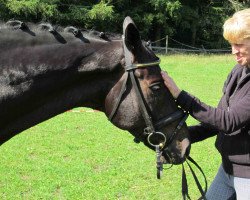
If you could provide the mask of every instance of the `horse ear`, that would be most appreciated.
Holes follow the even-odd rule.
[[[135,24],[132,19],[129,16],[125,18],[123,25],[123,33],[125,44],[128,50],[132,52],[134,52],[134,50],[140,47],[141,47],[142,44],[139,32]]]

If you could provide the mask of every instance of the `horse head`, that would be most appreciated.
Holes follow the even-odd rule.
[[[161,70],[159,66],[160,60],[142,41],[138,29],[130,17],[128,17],[124,20],[123,29],[123,40],[124,58],[122,61],[124,72],[120,79],[112,88],[106,97],[105,102],[105,113],[113,124],[122,129],[128,130],[131,134],[135,136],[135,141],[142,142],[147,146],[152,149],[159,145],[162,151],[166,162],[175,164],[179,164],[184,162],[187,154],[189,154],[190,144],[187,127],[185,121],[187,114],[182,111],[177,105],[171,94],[164,85],[163,80],[160,74]]]

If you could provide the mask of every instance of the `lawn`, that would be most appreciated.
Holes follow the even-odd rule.
[[[128,132],[120,130],[112,125],[102,112],[92,112],[87,108],[78,108],[74,111],[82,112],[67,112],[27,130],[20,134],[0,147],[0,199],[16,200],[21,199],[29,200],[40,199],[56,199],[61,200],[68,199],[72,200],[83,199],[159,199],[181,200],[181,166],[177,166],[164,170],[162,180],[156,179],[155,154],[142,144],[135,144],[132,137]],[[235,63],[231,55],[204,56],[200,55],[171,55],[169,56],[161,56],[161,68],[169,73],[180,87],[199,97],[204,102],[215,107],[221,95],[221,90],[224,80]],[[214,177],[220,164],[220,157],[214,146],[214,137],[205,141],[192,145],[191,155],[202,167],[210,184]],[[189,189],[192,200],[199,198],[199,193],[189,172],[188,173]],[[197,123],[193,118],[189,117],[187,124],[191,125]],[[202,183],[202,177],[199,176]]]

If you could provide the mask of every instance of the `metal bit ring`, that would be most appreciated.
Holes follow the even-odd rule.
[[[162,146],[161,144],[163,144],[163,145],[163,147],[166,142],[166,136],[161,132],[153,132],[149,134],[147,138],[148,143],[152,146],[155,147],[158,145]],[[159,140],[159,144],[153,144],[150,140],[153,135],[157,135],[157,134],[163,137],[163,141],[161,142]]]

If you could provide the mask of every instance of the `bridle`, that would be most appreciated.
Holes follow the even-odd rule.
[[[136,69],[143,68],[160,64],[160,60],[144,63],[133,63],[133,56],[131,52],[127,48],[125,44],[125,38],[123,35],[123,44],[125,59],[125,79],[122,84],[119,94],[115,100],[112,110],[108,116],[108,119],[112,122],[113,119],[122,101],[122,98],[125,92],[128,81],[130,79],[133,87],[134,87],[137,98],[142,115],[145,122],[146,126],[143,133],[143,137],[147,139],[148,144],[155,148],[156,154],[157,174],[157,178],[160,179],[162,175],[163,167],[163,161],[161,160],[162,152],[166,147],[172,143],[178,132],[183,126],[189,114],[180,109],[154,123],[151,115],[150,115],[145,102],[144,96],[140,87],[140,85],[136,79],[135,72]],[[205,194],[207,190],[207,183],[205,175],[199,165],[189,156],[186,158],[195,165],[203,175],[205,182],[205,189],[203,190],[190,164],[186,161],[201,194],[203,199],[206,200]],[[156,130],[173,123],[177,121],[179,121],[177,126],[167,141],[166,135]],[[188,188],[185,170],[182,163],[182,193],[183,199],[190,199],[188,192]],[[152,142],[152,138],[156,135],[162,139],[156,144]],[[137,143],[141,141],[138,137],[133,140]]]
[[[124,73],[125,78],[122,84],[119,94],[115,100],[114,106],[108,117],[109,120],[112,121],[122,101],[123,94],[125,93],[127,84],[130,78],[132,85],[135,90],[136,95],[139,103],[139,107],[146,125],[144,129],[143,136],[147,141],[149,145],[156,149],[159,148],[158,154],[163,152],[161,150],[171,144],[179,130],[181,129],[185,122],[188,116],[189,115],[182,110],[183,109],[179,109],[168,116],[164,117],[158,121],[154,123],[151,115],[150,115],[146,105],[146,102],[139,83],[135,75],[135,70],[141,68],[158,65],[160,64],[160,60],[144,63],[133,63],[133,56],[131,52],[127,48],[125,44],[125,38],[123,35],[123,44],[125,59],[125,75]],[[156,130],[179,120],[180,121],[177,126],[168,139],[166,139],[166,135],[161,132],[157,131]],[[159,167],[157,168],[158,172],[157,173],[157,177],[160,178],[161,174],[163,168],[161,167],[159,162]],[[155,136],[160,139],[156,144],[152,142]],[[142,141],[138,138],[135,138],[134,142],[138,142]],[[157,156],[160,157],[161,155]]]

